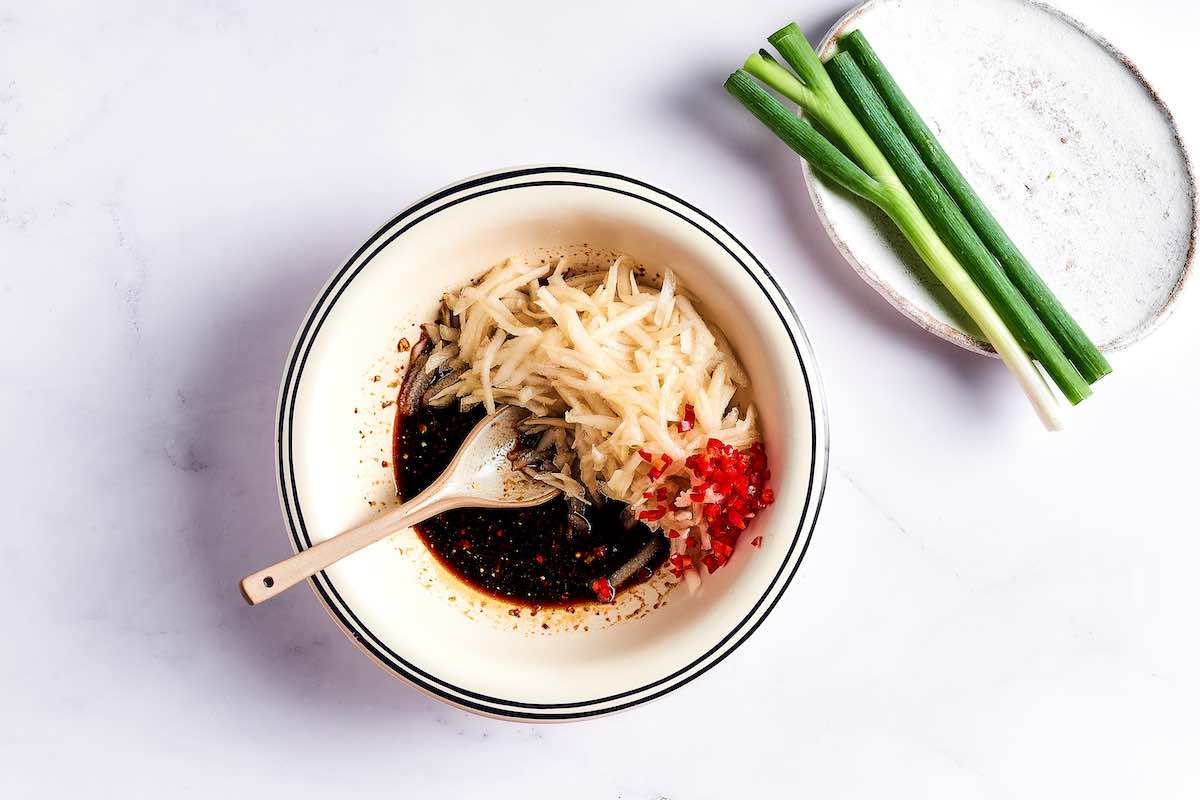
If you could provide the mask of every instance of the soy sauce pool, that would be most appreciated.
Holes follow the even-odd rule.
[[[622,516],[624,505],[612,500],[602,506],[589,505],[585,514],[592,528],[586,532],[574,531],[568,524],[568,505],[561,497],[539,506],[523,509],[457,509],[442,513],[418,525],[416,530],[427,547],[447,569],[474,588],[504,600],[524,605],[551,606],[597,601],[592,581],[610,575],[636,555],[648,543],[660,536],[641,523],[626,531]],[[409,499],[427,487],[446,468],[469,432],[485,416],[481,406],[471,411],[419,407],[412,415],[398,415],[395,428],[394,461],[396,484],[403,499]],[[665,559],[665,547],[657,558],[636,574],[624,588],[648,579]]]

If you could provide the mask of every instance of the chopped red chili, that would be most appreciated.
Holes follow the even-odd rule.
[[[612,602],[615,596],[615,590],[610,581],[606,578],[601,577],[594,580],[591,585],[593,591],[601,602]]]
[[[740,532],[745,529],[758,512],[774,501],[773,492],[768,485],[770,474],[765,453],[761,443],[756,443],[744,451],[740,451],[714,438],[709,438],[704,452],[689,456],[684,462],[695,478],[688,495],[693,502],[700,503],[702,516],[709,538],[709,546],[699,559],[710,573],[725,565],[731,557]],[[761,547],[761,536],[752,540],[752,546]],[[707,503],[710,487],[715,496]],[[689,536],[688,547],[695,547],[693,539]]]
[[[688,403],[685,408],[684,418],[678,424],[678,429],[681,433],[690,431],[694,428],[696,420],[695,415],[695,410],[693,406]]]

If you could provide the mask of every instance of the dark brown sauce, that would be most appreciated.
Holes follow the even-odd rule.
[[[443,565],[462,580],[485,593],[522,605],[559,606],[597,600],[592,581],[612,575],[658,535],[641,523],[626,531],[622,518],[624,505],[614,501],[588,507],[586,515],[592,529],[578,533],[567,524],[568,505],[562,497],[529,509],[457,509],[435,516],[416,527],[421,539]],[[413,415],[397,415],[394,446],[394,466],[397,487],[403,499],[411,498],[428,486],[446,468],[471,429],[485,416],[481,407],[468,412],[420,407]],[[622,588],[647,580],[665,559],[665,547],[661,554]]]

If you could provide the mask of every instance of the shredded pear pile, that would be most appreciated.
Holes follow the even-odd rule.
[[[441,376],[423,391],[424,404],[441,408],[457,402],[464,411],[481,403],[490,414],[500,404],[514,404],[534,414],[523,422],[526,432],[541,432],[526,465],[531,474],[579,501],[592,502],[608,497],[627,503],[635,514],[647,505],[650,485],[661,486],[675,478],[681,490],[692,480],[684,460],[703,451],[711,438],[735,448],[746,448],[759,440],[753,405],[739,400],[749,380],[721,331],[705,320],[669,270],[657,286],[639,275],[627,259],[619,258],[606,270],[572,273],[562,260],[554,267],[509,258],[472,284],[445,296],[439,324],[424,325],[429,349],[422,368]],[[684,530],[699,522],[686,501],[653,522],[651,527]]]

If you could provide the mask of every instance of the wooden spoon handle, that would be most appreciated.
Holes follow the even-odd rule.
[[[432,488],[395,509],[364,524],[348,530],[244,578],[240,583],[241,593],[248,604],[255,605],[271,598],[347,556],[396,532],[412,526],[442,511],[459,504],[459,499],[439,497],[439,493]]]

